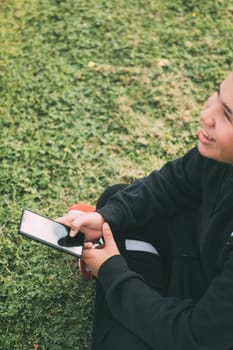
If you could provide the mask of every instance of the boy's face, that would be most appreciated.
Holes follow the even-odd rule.
[[[198,134],[198,147],[199,151],[203,156],[220,161],[233,164],[233,71],[219,86],[218,91],[211,96],[207,101],[201,114],[201,128]]]

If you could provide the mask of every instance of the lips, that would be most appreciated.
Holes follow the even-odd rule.
[[[215,139],[210,136],[207,131],[206,131],[203,127],[200,131],[204,137],[205,138],[209,141],[211,142],[215,142]]]

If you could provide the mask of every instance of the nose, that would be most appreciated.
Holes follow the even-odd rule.
[[[201,113],[201,121],[202,121],[204,125],[211,127],[213,127],[215,124],[215,120],[213,110],[212,108],[206,108],[208,109],[204,109]]]
[[[212,113],[208,110],[204,110],[203,112],[202,110],[201,116],[201,120],[205,125],[209,126],[213,126],[215,125],[215,121]]]
[[[209,98],[204,105],[203,111],[201,113],[201,120],[205,126],[211,127],[215,126],[216,120],[216,116],[218,115],[219,111],[219,102],[218,93],[216,92],[211,96]]]

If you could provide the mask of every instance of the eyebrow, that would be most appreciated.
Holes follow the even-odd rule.
[[[221,101],[221,102],[223,106],[225,111],[232,116],[233,114],[233,112],[231,108],[229,108],[229,107],[225,102]],[[218,89],[217,91],[219,98],[220,96],[221,82],[218,87]]]

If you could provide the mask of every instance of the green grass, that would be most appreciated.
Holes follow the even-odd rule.
[[[29,350],[37,348],[45,350],[86,350],[90,342],[94,292],[93,283],[84,281],[79,274],[76,259],[25,239],[18,235],[17,228],[22,208],[28,207],[53,218],[62,215],[70,204],[80,201],[94,204],[103,189],[107,186],[117,182],[130,182],[160,166],[166,161],[181,155],[195,144],[200,111],[206,98],[233,67],[233,2],[228,0],[189,0],[126,0],[88,0],[1,0],[0,7],[0,149],[1,164],[0,187],[0,333],[0,348],[6,350]]]

